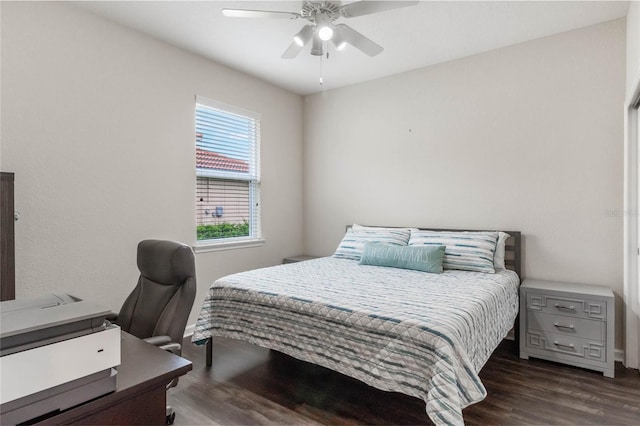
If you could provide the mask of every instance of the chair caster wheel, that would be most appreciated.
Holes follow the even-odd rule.
[[[172,412],[172,413],[166,416],[166,424],[169,425],[173,425],[173,424],[175,420],[175,416],[176,416],[175,412]]]

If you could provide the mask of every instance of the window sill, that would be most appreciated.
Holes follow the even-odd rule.
[[[208,252],[229,250],[245,248],[257,247],[264,246],[265,240],[260,238],[260,239],[241,240],[218,242],[207,242],[197,243],[193,247],[195,254]]]

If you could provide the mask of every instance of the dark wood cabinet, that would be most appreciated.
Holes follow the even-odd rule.
[[[14,173],[1,172],[0,191],[0,285],[1,289],[0,294],[0,300],[10,300],[15,298],[15,235],[14,231],[15,227],[14,222]]]

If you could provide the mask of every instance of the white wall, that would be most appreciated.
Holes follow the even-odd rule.
[[[198,94],[262,114],[262,169],[263,231],[267,242],[263,247],[197,254],[198,290],[194,311],[198,310],[208,287],[216,278],[234,272],[280,263],[283,257],[302,252],[302,97],[104,20],[74,6],[57,3],[2,3],[2,116],[2,170],[16,172],[15,203],[22,216],[16,227],[16,289],[17,297],[64,290],[78,296],[98,300],[117,311],[139,276],[135,262],[137,242],[147,238],[174,239],[190,244],[195,242],[195,197],[194,96]],[[195,322],[195,311],[188,323]]]
[[[625,20],[621,19],[370,82],[306,97],[304,104],[304,223],[306,252],[320,256],[333,253],[348,223],[449,228],[520,230],[523,234],[523,277],[603,284],[622,295],[622,215],[623,105],[625,81]],[[622,347],[622,304],[618,296],[616,348]]]
[[[626,93],[628,94],[634,90],[634,86],[640,76],[640,2],[636,1],[631,1],[627,15],[626,22],[627,27],[626,50],[627,55],[626,60],[627,73],[626,74]]]

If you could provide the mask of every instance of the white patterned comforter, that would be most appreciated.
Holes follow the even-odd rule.
[[[238,273],[220,279],[211,286],[198,319],[192,341],[201,345],[210,337],[221,336],[247,341],[345,374],[382,390],[399,392],[424,399],[429,417],[437,424],[463,424],[462,409],[483,399],[487,394],[477,374],[500,342],[512,327],[518,311],[518,276],[510,270],[494,274],[448,270],[441,274],[383,267],[359,265],[358,261],[326,257],[319,259]]]

